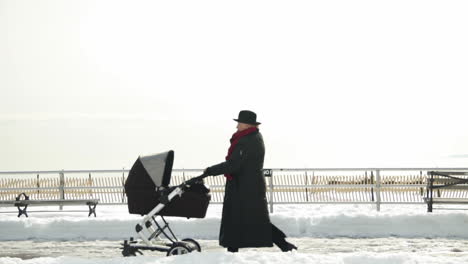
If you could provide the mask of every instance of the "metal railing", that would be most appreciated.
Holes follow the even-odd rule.
[[[382,204],[425,204],[424,198],[427,190],[427,172],[432,170],[443,171],[468,171],[468,168],[304,168],[266,169],[268,195],[267,199],[272,213],[275,204],[374,204],[379,212]],[[125,168],[121,170],[82,170],[38,171],[10,171],[0,172],[0,200],[14,200],[19,193],[25,192],[33,199],[77,199],[100,198],[100,204],[114,205],[119,204],[126,204],[127,199],[123,188],[128,172]],[[205,183],[211,187],[212,203],[223,203],[225,178],[221,176],[206,178]],[[200,175],[203,171],[199,169],[175,169],[172,174],[171,185],[176,185],[190,178]],[[468,191],[452,190],[443,190],[447,195],[468,198]]]

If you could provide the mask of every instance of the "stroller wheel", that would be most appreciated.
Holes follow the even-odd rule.
[[[141,256],[142,254],[142,252],[137,249],[129,247],[125,247],[122,251],[122,255],[125,257],[134,256],[136,256],[137,251]]]
[[[143,255],[143,253],[137,248],[132,247],[130,244],[133,244],[137,242],[132,240],[134,239],[132,238],[131,237],[130,242],[127,240],[125,240],[123,244],[120,244],[123,246],[122,251],[122,255],[125,257],[132,256],[136,256],[136,253],[138,253],[141,255]]]
[[[196,251],[201,252],[201,247],[199,243],[193,239],[189,238],[185,238],[187,239],[183,239],[182,241],[189,243],[192,249],[192,251],[194,250],[198,250]]]
[[[191,252],[192,251],[189,246],[188,247],[185,243],[179,242],[175,242],[170,248],[168,252],[167,251],[167,256],[180,255],[187,254]]]

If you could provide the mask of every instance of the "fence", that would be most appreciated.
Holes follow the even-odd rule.
[[[273,169],[267,170],[267,199],[272,213],[275,204],[375,204],[378,211],[382,204],[423,204],[427,189],[427,172],[432,170],[443,171],[468,171],[468,168],[356,168],[308,169]],[[41,171],[28,171],[0,172],[0,200],[14,200],[19,193],[25,192],[33,199],[78,199],[99,198],[101,204],[113,205],[118,204],[126,204],[127,200],[123,186],[129,170],[118,170]],[[223,203],[225,178],[223,176],[205,178],[205,183],[211,187],[212,203]],[[177,185],[190,178],[200,175],[202,171],[197,169],[173,170],[171,181],[171,185]],[[441,190],[437,195],[451,197],[468,198],[468,190]]]

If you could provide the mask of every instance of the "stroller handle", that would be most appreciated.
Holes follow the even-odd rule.
[[[209,176],[210,175],[208,175],[204,173],[202,175],[192,178],[184,182],[184,184],[189,184],[187,185],[193,184],[197,182],[201,181],[205,178]]]

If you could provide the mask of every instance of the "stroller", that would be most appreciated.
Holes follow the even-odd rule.
[[[163,153],[139,157],[132,167],[125,183],[125,190],[128,200],[128,208],[130,214],[139,214],[144,216],[142,221],[136,225],[135,229],[141,241],[136,240],[132,237],[128,240],[124,240],[122,251],[123,256],[136,256],[136,253],[142,254],[141,250],[145,250],[167,252],[167,256],[186,254],[195,250],[202,251],[199,243],[193,239],[187,238],[179,241],[164,218],[164,216],[169,216],[193,218],[204,218],[211,198],[210,191],[203,183],[203,179],[207,175],[202,175],[188,180],[177,186],[169,187],[174,156],[174,150]],[[169,241],[161,239],[160,235],[164,235]],[[157,221],[157,216],[160,216],[162,223]]]

